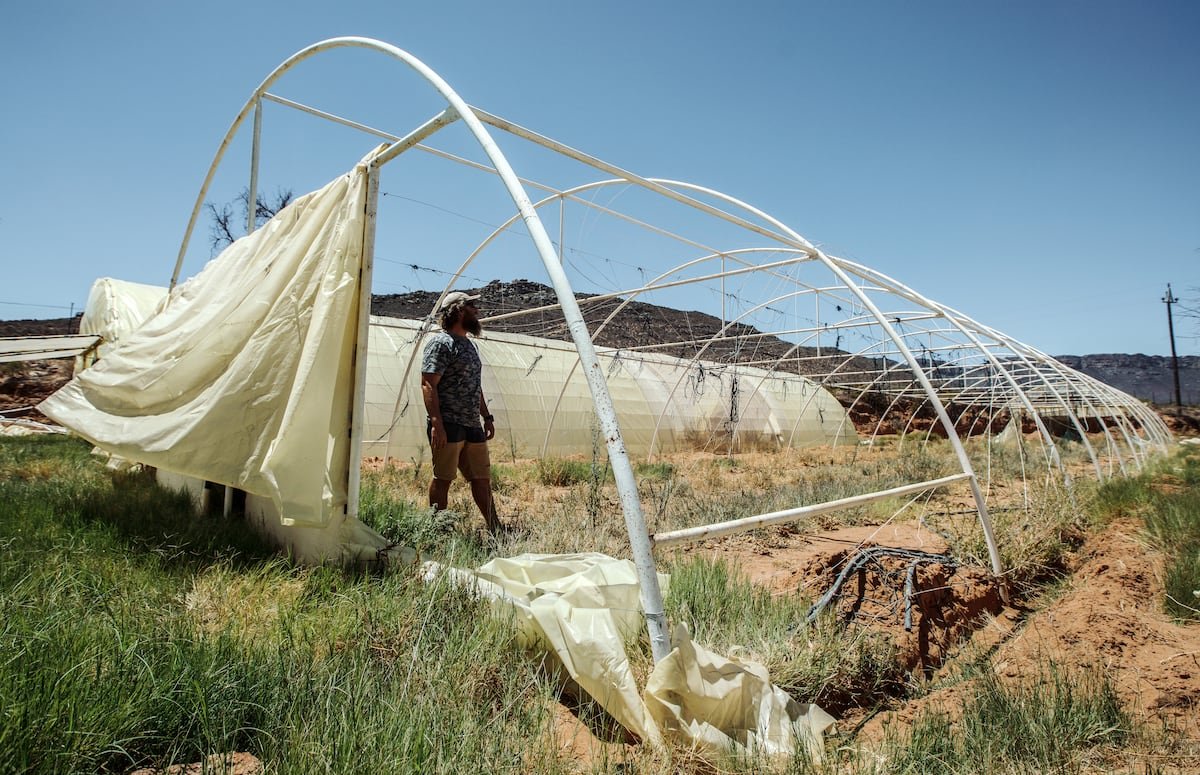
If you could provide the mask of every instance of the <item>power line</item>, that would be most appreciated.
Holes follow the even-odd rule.
[[[34,304],[20,302],[0,301],[0,304],[15,306],[56,309],[65,309],[69,310],[73,313],[75,305],[68,306],[60,305]]]

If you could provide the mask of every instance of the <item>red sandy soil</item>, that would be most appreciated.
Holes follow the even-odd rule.
[[[1051,662],[1068,674],[1095,669],[1110,677],[1124,706],[1134,719],[1155,729],[1176,730],[1200,754],[1200,624],[1178,625],[1162,612],[1162,557],[1142,540],[1136,522],[1122,518],[1087,540],[1075,557],[1066,590],[1041,609],[1032,612],[1003,605],[985,569],[922,565],[917,576],[917,601],[911,633],[903,628],[903,611],[871,600],[888,597],[877,571],[866,574],[866,601],[857,608],[856,625],[886,631],[893,637],[907,666],[939,681],[953,676],[956,658],[984,653],[1001,680],[1018,680],[1043,674]],[[749,535],[713,545],[708,554],[735,562],[753,582],[782,593],[802,588],[815,596],[826,589],[847,557],[859,546],[882,545],[940,553],[946,549],[943,539],[918,525],[902,523],[883,527],[853,527],[817,535],[779,534],[766,543]],[[864,742],[882,739],[885,730],[908,727],[923,710],[936,708],[953,714],[970,690],[970,684],[960,682],[876,716],[865,724],[857,738]],[[622,744],[601,740],[565,706],[554,720],[551,734],[563,753],[580,763],[622,759]],[[865,718],[868,709],[848,710],[841,726],[847,732]],[[1200,757],[1176,755],[1158,763],[1200,768]],[[855,584],[850,584],[838,608],[845,615],[855,596]],[[886,568],[903,574],[903,562]]]
[[[999,589],[984,568],[960,567],[938,563],[920,563],[916,569],[911,630],[905,630],[901,591],[908,560],[884,557],[878,566],[868,567],[862,579],[864,595],[858,596],[858,576],[849,578],[836,605],[843,619],[852,615],[857,624],[886,632],[896,644],[901,662],[908,670],[938,668],[955,646],[977,628],[985,613],[998,614],[1002,607]],[[749,536],[712,549],[711,554],[737,564],[752,582],[780,593],[804,592],[815,599],[829,589],[844,566],[859,548],[877,546],[915,550],[935,554],[947,552],[946,540],[917,523],[902,522],[879,526],[850,527],[819,534],[784,534],[769,547]]]
[[[73,368],[73,359],[52,359],[0,364],[0,412],[4,412],[5,417],[20,417],[41,422],[48,420],[33,407],[67,383],[71,379]]]
[[[1051,662],[1067,670],[1097,670],[1111,679],[1125,708],[1136,719],[1153,727],[1177,730],[1194,744],[1200,743],[1200,624],[1178,625],[1163,613],[1162,556],[1146,544],[1135,521],[1121,518],[1084,543],[1065,592],[1047,606],[1022,619],[1007,610],[977,636],[994,650],[988,659],[1001,680],[1016,680],[1037,675]],[[920,711],[933,707],[953,713],[970,685],[960,684],[941,690],[874,719],[863,731],[867,739],[878,738],[885,726],[910,723]],[[1173,764],[1200,767],[1200,760]]]

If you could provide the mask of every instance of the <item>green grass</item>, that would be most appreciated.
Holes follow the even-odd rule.
[[[144,475],[109,473],[78,440],[0,438],[0,722],[0,772],[126,772],[135,767],[197,761],[207,754],[243,750],[262,758],[270,772],[568,772],[574,764],[545,738],[560,687],[518,644],[512,624],[453,587],[420,583],[408,569],[377,577],[333,568],[299,568],[275,556],[240,520],[195,516],[186,497],[160,489]],[[774,594],[753,585],[736,565],[684,552],[663,568],[673,574],[666,610],[671,621],[689,623],[696,641],[720,653],[766,664],[774,682],[802,701],[815,701],[834,713],[904,695],[908,688],[890,640],[865,628],[845,628],[829,615],[803,626],[810,600],[799,594]],[[1123,745],[1129,728],[1102,678],[1051,673],[1018,688],[983,679],[958,720],[924,717],[904,740],[893,741],[886,763],[842,759],[846,772],[1078,771],[1107,747]],[[1120,512],[1145,518],[1148,537],[1169,553],[1168,592],[1188,605],[1197,583],[1200,457],[1177,456],[1149,476],[1104,484],[1083,507],[1047,496],[1025,509],[994,514],[1010,566],[1023,556],[1053,565],[1088,524]],[[860,457],[782,487],[720,493],[705,501],[669,463],[638,470],[655,519],[697,524],[939,476],[947,462],[936,450],[908,455],[897,465]],[[489,553],[474,529],[476,514],[432,513],[423,503],[424,474],[418,469],[367,473],[363,480],[361,516],[387,537],[459,566],[477,565]],[[572,532],[594,544],[601,529],[624,539],[623,527],[587,499],[600,493],[589,462],[549,460],[528,469],[497,466],[499,485],[571,481],[592,523],[573,517]],[[634,754],[632,763],[600,762],[599,770],[654,771],[661,760]],[[676,770],[713,770],[676,752]],[[972,518],[963,517],[963,536],[979,532]],[[809,772],[816,766],[799,757],[790,769]],[[745,762],[726,769],[755,772],[757,763]],[[649,659],[643,648],[632,660],[643,668]]]
[[[1167,555],[1164,574],[1164,583],[1166,591],[1165,610],[1179,620],[1200,621],[1200,452],[1190,448],[1167,463],[1161,475],[1160,488],[1153,493],[1149,506],[1143,513],[1147,532],[1157,547]]]
[[[266,762],[270,772],[561,772],[556,750],[542,743],[554,686],[517,646],[511,625],[454,587],[423,584],[406,572],[375,578],[330,568],[302,569],[272,558],[241,521],[194,517],[186,500],[137,476],[112,479],[78,442],[64,439],[0,440],[0,714],[0,773],[125,772],[136,767],[195,761],[210,753],[246,750]]]
[[[554,487],[569,487],[577,484],[595,481],[605,481],[611,479],[611,473],[606,462],[600,466],[591,462],[561,458],[541,458],[536,463],[536,478],[543,486]]]
[[[1187,447],[1151,469],[1137,476],[1110,479],[1097,489],[1091,505],[1093,512],[1101,521],[1123,516],[1141,519],[1150,540],[1165,556],[1164,582],[1165,588],[1164,610],[1178,620],[1200,621],[1200,451]]]
[[[823,617],[811,627],[804,624],[812,600],[799,595],[774,596],[768,589],[753,585],[738,568],[720,560],[693,556],[679,559],[670,566],[671,580],[666,606],[669,620],[688,624],[695,640],[721,653],[747,656],[767,667],[773,682],[794,696],[813,702],[834,713],[856,706],[871,707],[900,691],[902,680],[893,645],[881,635],[864,630],[843,628],[830,616]]]
[[[1123,745],[1131,736],[1131,721],[1122,710],[1112,684],[1099,673],[1066,674],[1051,665],[1045,674],[1021,683],[1002,684],[990,671],[979,676],[957,720],[939,711],[922,714],[906,735],[891,740],[885,748],[883,772],[896,773],[965,773],[1031,772],[1086,773],[1113,748]]]
[[[675,466],[667,462],[639,462],[634,465],[634,469],[638,479],[643,480],[667,481],[675,477],[676,473]]]

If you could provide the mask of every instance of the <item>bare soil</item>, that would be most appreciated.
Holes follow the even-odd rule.
[[[985,660],[1002,680],[1015,681],[1042,676],[1051,664],[1069,676],[1097,670],[1111,679],[1126,711],[1145,728],[1171,731],[1180,750],[1136,754],[1187,772],[1200,771],[1200,624],[1177,624],[1162,612],[1162,557],[1141,539],[1138,524],[1123,518],[1087,540],[1074,558],[1064,590],[1035,609],[1002,604],[996,587],[983,569],[926,565],[918,572],[916,603],[911,630],[904,627],[903,616],[895,605],[878,602],[895,581],[867,573],[864,603],[856,608],[855,624],[889,633],[907,667],[942,688],[915,700],[895,701],[892,708],[876,715],[868,708],[854,708],[842,714],[839,726],[843,734],[855,729],[859,740],[870,744],[907,728],[927,709],[955,714],[972,688],[970,680],[958,680],[960,661]],[[883,527],[852,527],[816,535],[777,536],[770,546],[750,538],[728,541],[707,552],[737,563],[752,581],[780,593],[803,589],[819,595],[852,550],[864,546],[921,547],[928,552],[944,552],[945,541],[917,524],[905,523]],[[560,748],[582,763],[619,759],[624,745],[600,738],[564,706],[555,719],[551,733]],[[843,616],[856,604],[853,590],[838,603]]]
[[[972,658],[983,653],[995,674],[1005,681],[1025,680],[1043,675],[1050,665],[1072,676],[1094,671],[1111,679],[1126,711],[1148,729],[1173,731],[1186,750],[1164,758],[1176,767],[1200,768],[1200,624],[1177,624],[1163,613],[1162,556],[1143,541],[1137,523],[1121,518],[1086,540],[1073,565],[1067,583],[1054,599],[1034,610],[1005,609],[983,623],[971,642],[958,650]],[[954,715],[972,687],[970,680],[955,682],[951,661],[940,676],[947,686],[873,718],[862,730],[863,739],[880,740],[888,729],[908,727],[923,711],[936,710]]]

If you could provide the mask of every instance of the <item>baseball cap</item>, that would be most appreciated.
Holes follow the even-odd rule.
[[[482,298],[479,294],[470,294],[460,291],[454,291],[445,296],[438,308],[438,314],[444,314],[460,306]]]

